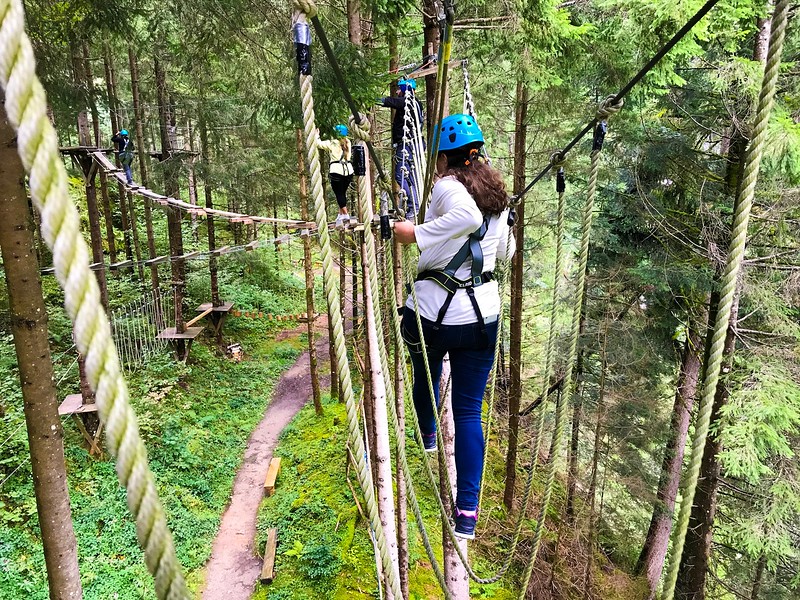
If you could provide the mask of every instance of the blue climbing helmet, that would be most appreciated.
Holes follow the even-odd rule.
[[[408,90],[416,90],[417,84],[415,79],[408,79],[404,77],[398,80],[398,86],[399,90],[405,93]]]
[[[129,134],[128,130],[127,129],[123,129],[120,131],[120,135],[124,136],[128,136]]]
[[[454,114],[443,119],[436,131],[436,135],[440,137],[438,148],[439,152],[448,152],[462,148],[470,147],[479,148],[484,144],[484,137],[482,132],[476,121],[472,116],[465,114]],[[434,142],[431,147],[436,147]]]
[[[342,124],[337,124],[334,128],[334,129],[339,136],[344,137],[348,136],[349,132],[349,131],[348,127]]]

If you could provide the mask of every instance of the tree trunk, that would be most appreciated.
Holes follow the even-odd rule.
[[[314,275],[312,265],[311,244],[310,237],[307,233],[303,237],[305,281],[306,285],[307,331],[312,394],[316,413],[322,415],[321,395],[319,381],[315,339],[314,338],[315,321],[314,316],[315,312],[314,297]],[[308,203],[308,190],[305,161],[303,149],[303,129],[296,129],[296,142],[298,159],[299,190],[301,205],[301,218],[304,222],[310,219]]]
[[[347,0],[346,4],[348,25],[348,38],[351,43],[357,46],[362,46],[361,11],[361,0]]]
[[[667,440],[659,483],[650,524],[636,569],[637,574],[645,574],[650,588],[650,599],[655,599],[668,548],[677,493],[682,469],[684,453],[693,404],[699,378],[701,364],[699,355],[700,335],[690,323],[683,349],[672,415],[669,436]]]
[[[203,178],[205,202],[206,209],[213,209],[213,198],[211,189],[208,138],[207,128],[205,119],[202,115],[199,121],[201,150],[201,158],[203,166]],[[212,253],[209,257],[210,289],[212,305],[216,307],[222,305],[219,292],[217,258]],[[215,225],[214,220],[210,215],[206,217],[207,231],[207,235],[209,251],[216,249]]]
[[[35,495],[51,600],[79,600],[82,596],[76,541],[71,515],[63,443],[63,430],[58,410],[48,335],[47,312],[42,293],[31,217],[24,182],[25,172],[16,151],[16,134],[8,121],[4,110],[0,111],[0,245],[8,290],[10,319],[18,363],[27,431]],[[0,90],[0,107],[5,100],[4,93]]]
[[[440,41],[440,36],[439,23],[437,17],[437,3],[433,0],[423,0],[423,11],[424,37],[422,53],[423,63],[428,58],[437,54]],[[425,108],[426,112],[427,134],[427,138],[431,139],[431,130],[434,125],[433,121],[436,110],[435,106],[437,83],[436,74],[426,75],[425,81],[426,85]]]
[[[397,493],[397,519],[398,551],[401,589],[405,598],[409,598],[409,586],[408,575],[409,565],[408,542],[407,505],[407,491],[404,472],[402,468],[396,468],[395,482]],[[394,359],[395,410],[396,410],[399,431],[404,433],[406,429],[405,418],[405,366],[399,348],[395,348]],[[393,239],[394,249],[392,255],[394,275],[394,302],[389,304],[388,310],[396,310],[403,302],[403,276],[401,256],[402,248],[399,242]],[[397,444],[405,446],[405,438],[397,439]],[[396,338],[395,343],[399,345],[404,342]]]
[[[440,415],[441,433],[444,446],[439,456],[440,495],[445,506],[453,506],[457,491],[456,486],[457,477],[454,450],[455,432],[452,410],[451,373],[449,357],[444,359],[440,385],[441,411]],[[469,600],[469,577],[446,530],[447,524],[442,522],[442,536],[444,575],[448,590],[453,600]],[[457,542],[465,557],[467,556],[467,541],[458,539]],[[443,521],[450,517],[442,516]],[[449,487],[448,480],[453,486]]]
[[[95,271],[96,276],[100,290],[101,301],[104,308],[108,313],[108,294],[106,282],[106,276],[102,244],[102,238],[100,222],[100,217],[98,209],[95,181],[96,170],[94,164],[93,163],[86,165],[88,172],[85,176],[85,187],[87,202],[87,210],[89,219],[92,257],[94,263],[100,263],[102,266]]]
[[[128,54],[131,77],[131,85],[134,111],[140,174],[140,184],[146,188],[150,185],[147,166],[147,155],[145,149],[144,127],[143,129],[144,115],[140,100],[138,63],[132,46],[128,46]],[[143,200],[147,241],[149,259],[156,258],[156,251],[152,217],[151,202],[148,198]],[[151,285],[154,297],[159,298],[159,278],[157,265],[150,265]],[[160,316],[160,305],[157,310]]]
[[[164,182],[166,195],[175,198],[179,198],[179,190],[178,173],[172,154],[173,150],[168,129],[166,74],[158,58],[154,58],[154,63],[159,111],[159,118],[161,141],[161,158],[164,165]],[[185,276],[185,260],[171,260],[172,282],[174,289],[174,299],[175,324],[176,332],[181,333],[185,331],[183,304],[184,300]],[[170,255],[174,257],[183,255],[182,220],[182,214],[178,209],[169,208],[167,214]]]
[[[720,470],[719,454],[722,448],[718,434],[709,436],[706,441],[697,485],[676,585],[675,598],[683,600],[705,600],[705,586],[713,538],[713,525],[716,513]],[[720,378],[712,406],[711,423],[718,423],[721,416],[721,411],[728,402],[730,391],[726,384],[727,374],[731,368],[734,354],[741,284],[741,279],[737,284],[723,350],[723,361]],[[706,342],[706,364],[712,330],[716,317],[718,307],[714,306],[709,310],[708,331]]]
[[[508,447],[506,461],[506,478],[503,502],[508,510],[512,510],[515,493],[517,457],[519,430],[519,415],[522,386],[521,378],[523,310],[524,242],[524,201],[517,206],[516,248],[512,262],[511,285],[511,305],[509,375],[510,384],[508,405],[509,419]],[[514,177],[513,181],[514,193],[518,193],[524,188],[525,180],[528,90],[521,80],[517,82],[516,97],[514,165]]]
[[[766,564],[766,558],[763,553],[759,558],[754,576],[753,585],[750,597],[750,600],[758,600],[762,583],[763,575]]]
[[[106,172],[102,170],[100,174],[102,205],[103,213],[106,229],[107,241],[111,263],[117,262],[117,255],[115,235],[113,225],[113,216],[108,189],[108,180]],[[107,44],[104,44],[104,55],[103,59],[106,84],[107,96],[112,131],[115,133],[119,130],[117,118],[116,100],[115,90],[113,89],[112,80],[110,72],[110,53]],[[96,145],[101,148],[101,141],[97,138]]]
[[[719,454],[722,448],[717,434],[709,435],[705,444],[699,477],[677,580],[675,597],[688,600],[703,600],[705,596],[705,584],[713,537],[713,524],[716,511],[720,469]],[[724,344],[721,374],[712,406],[711,423],[718,423],[722,409],[727,403],[729,396],[726,378],[732,364],[736,339],[735,332],[737,324],[741,284],[741,278],[733,298],[731,314]],[[726,178],[729,193],[733,192],[732,182],[738,187],[740,173],[744,166],[747,143],[731,147],[735,159],[728,162]],[[766,59],[771,31],[771,18],[757,20],[758,31],[754,44],[753,59],[764,63]],[[706,342],[706,364],[710,341],[710,334],[717,312],[718,294],[712,294],[712,307],[709,311],[709,331]],[[735,180],[730,174],[735,173]]]
[[[372,399],[373,419],[372,428],[375,441],[375,452],[371,458],[376,466],[377,476],[375,480],[379,512],[386,541],[393,566],[398,566],[398,553],[393,492],[393,482],[386,398],[386,383],[380,360],[378,334],[374,316],[379,307],[373,307],[369,277],[364,277],[364,295],[365,311],[366,346],[369,354],[370,376],[370,384],[369,393]],[[386,600],[394,599],[390,586],[386,585]],[[362,243],[362,262],[366,263],[367,252],[366,245]],[[399,570],[394,573],[399,582]]]

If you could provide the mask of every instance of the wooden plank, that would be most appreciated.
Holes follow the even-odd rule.
[[[213,250],[208,253],[213,256],[219,256],[224,253],[231,247],[227,245]]]
[[[225,313],[230,312],[234,305],[234,302],[230,301],[225,301],[221,306],[212,307],[212,303],[208,302],[200,305],[195,309],[198,312],[202,312],[210,308],[215,312],[221,312]]]
[[[252,251],[258,247],[260,243],[259,240],[253,240],[245,246],[245,250],[248,251]]]
[[[181,255],[171,260],[175,261],[184,260],[188,260],[198,256],[202,253],[199,251],[191,251],[191,252]]]
[[[264,485],[264,492],[266,497],[270,496],[274,493],[276,481],[280,471],[281,461],[281,457],[273,457],[270,463]]]
[[[408,79],[413,79],[425,77],[429,75],[434,75],[438,73],[438,64],[435,64],[404,75]],[[461,65],[463,59],[452,59],[448,65],[449,69],[454,69]]]
[[[188,328],[182,333],[177,333],[175,327],[169,327],[159,333],[156,337],[156,339],[165,340],[192,340],[199,336],[203,331],[204,327],[194,327]]]
[[[91,154],[93,158],[100,166],[104,170],[110,173],[118,172],[122,171],[118,167],[108,159],[102,151],[98,151],[96,152],[92,152]]]
[[[75,414],[98,412],[97,405],[94,403],[83,404],[82,394],[69,394],[57,409],[60,416]]]
[[[268,530],[268,536],[265,549],[264,560],[260,576],[260,582],[263,584],[271,583],[275,577],[275,562],[277,546],[277,528],[272,528]]]
[[[163,255],[144,261],[145,266],[151,266],[166,262],[168,261],[170,257],[166,255]]]
[[[213,307],[210,307],[185,324],[186,327],[189,328],[201,319],[213,312]]]
[[[134,265],[134,261],[132,260],[126,260],[118,262],[110,264],[110,268],[112,270],[116,270]]]

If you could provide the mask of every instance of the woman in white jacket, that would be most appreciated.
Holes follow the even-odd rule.
[[[352,145],[348,137],[349,131],[345,125],[339,123],[334,129],[340,138],[333,140],[322,140],[317,136],[317,148],[326,151],[329,156],[329,179],[339,207],[339,214],[336,220],[336,226],[346,223],[349,219],[347,204],[347,191],[353,179],[353,168],[351,162]]]
[[[458,113],[445,118],[436,129],[440,139],[436,168],[438,176],[423,223],[416,226],[409,222],[395,223],[395,236],[402,244],[416,243],[421,251],[415,288],[418,305],[410,295],[403,313],[402,332],[410,353],[414,373],[413,396],[426,451],[436,451],[436,430],[416,313],[421,317],[423,338],[430,368],[436,405],[444,355],[450,354],[452,399],[455,430],[455,457],[457,473],[457,494],[454,521],[456,535],[466,539],[474,539],[484,450],[481,416],[483,396],[493,361],[501,302],[493,271],[497,259],[510,259],[515,244],[508,244],[510,232],[508,198],[501,175],[480,158],[479,151],[485,141],[474,117]]]

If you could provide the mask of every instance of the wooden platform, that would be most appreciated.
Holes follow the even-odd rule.
[[[77,414],[84,414],[97,412],[97,406],[94,402],[86,404],[83,404],[82,394],[69,394],[60,405],[58,409],[58,415],[63,416]]]
[[[227,313],[231,311],[234,305],[233,301],[228,301],[217,307],[213,307],[211,302],[204,303],[200,305],[195,309],[197,313],[202,313],[211,308],[213,312],[218,312]]]
[[[163,340],[193,340],[199,336],[203,331],[204,327],[188,327],[185,332],[179,333],[177,332],[175,327],[169,327],[160,332],[156,337],[156,339]]]

